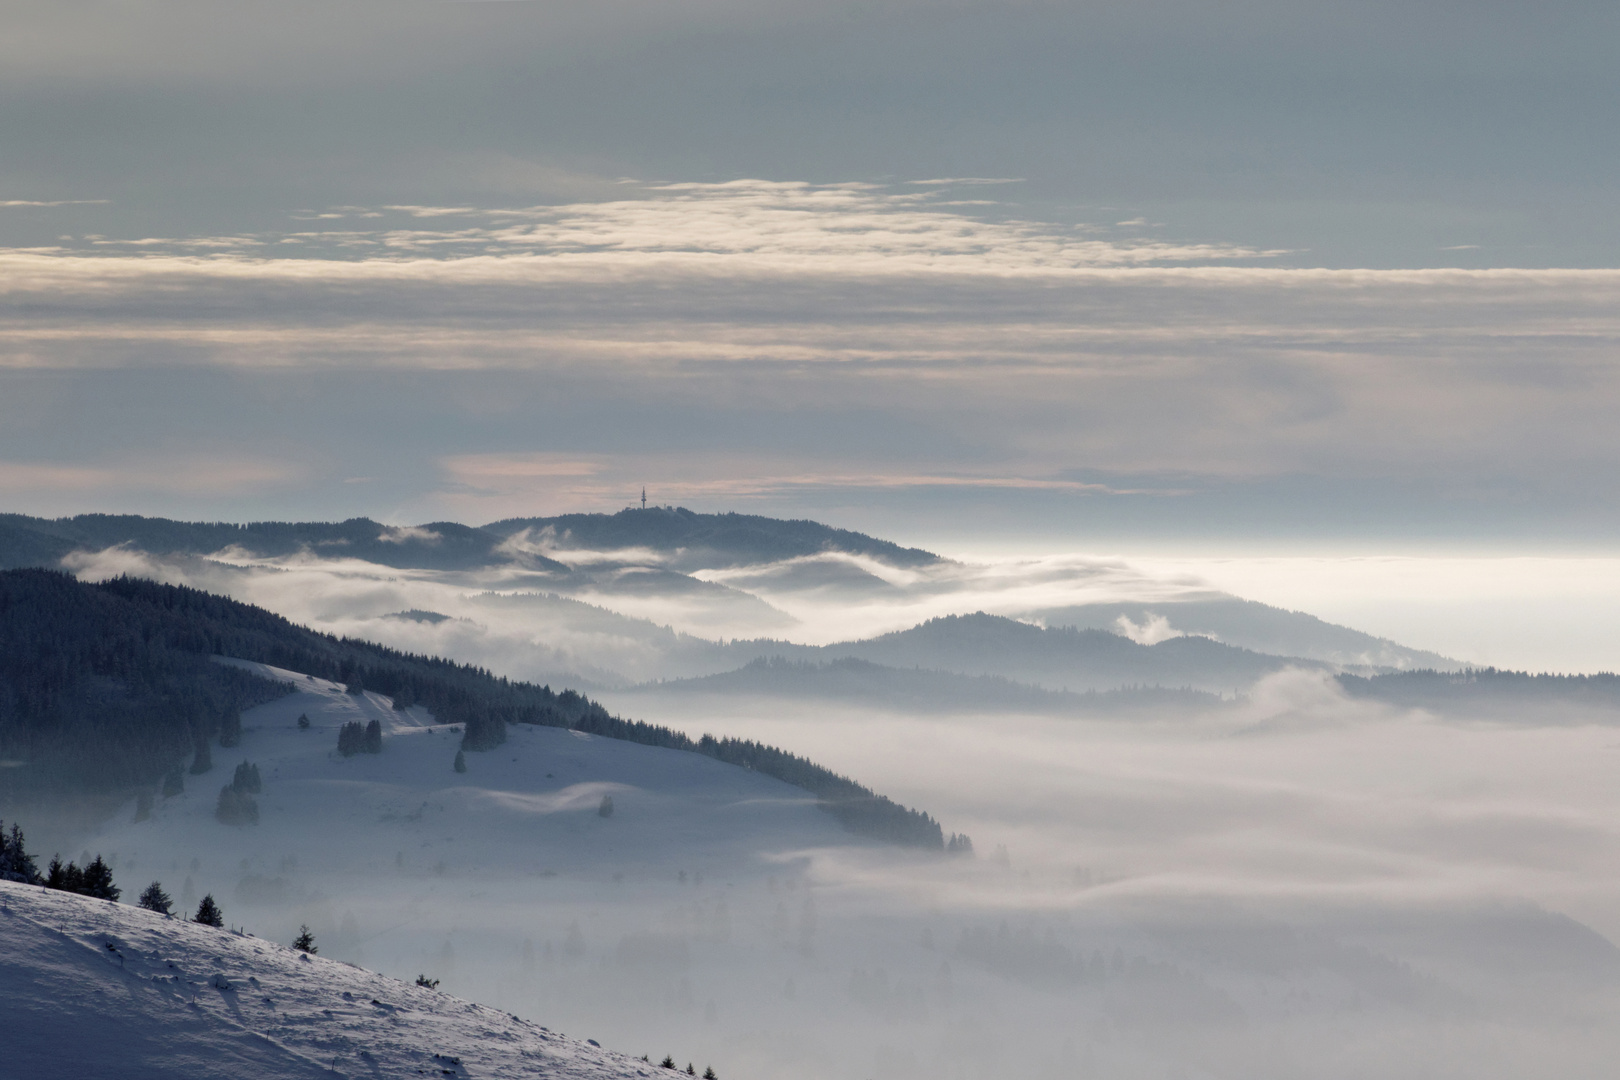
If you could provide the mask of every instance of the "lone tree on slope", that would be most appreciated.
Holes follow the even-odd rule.
[[[245,760],[236,768],[231,787],[239,793],[252,794],[258,794],[262,792],[262,779],[257,766]]]
[[[238,826],[257,825],[259,818],[259,809],[256,801],[252,796],[238,790],[232,785],[226,785],[221,788],[218,798],[215,815],[217,820],[226,825]]]
[[[205,895],[199,904],[196,913],[193,917],[193,922],[217,928],[223,928],[224,923],[222,911],[210,893]]]
[[[154,881],[143,891],[138,899],[138,905],[142,908],[168,916],[171,911],[172,899],[163,889],[159,881]]]
[[[467,765],[464,752],[458,749],[454,762],[454,770],[458,773],[467,773]]]
[[[314,936],[307,925],[301,925],[299,933],[292,944],[293,949],[312,955],[318,954],[318,948],[315,944]]]

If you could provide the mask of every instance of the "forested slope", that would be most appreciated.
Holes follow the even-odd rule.
[[[286,692],[276,685],[208,660],[224,655],[321,677],[388,695],[400,704],[421,703],[443,722],[463,724],[466,750],[490,749],[504,741],[508,724],[540,724],[698,753],[765,773],[810,791],[849,828],[865,835],[933,849],[944,845],[940,826],[926,814],[905,808],[803,758],[746,740],[693,739],[670,729],[617,717],[576,692],[506,680],[474,666],[394,651],[372,643],[315,633],[270,612],[197,590],[126,577],[92,585],[50,570],[0,571],[0,757],[16,765],[0,772],[0,796],[124,788],[150,783],[217,739],[230,746],[240,710]]]

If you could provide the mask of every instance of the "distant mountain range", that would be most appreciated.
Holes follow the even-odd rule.
[[[486,525],[482,530],[507,539],[525,532],[561,550],[619,552],[645,548],[666,557],[669,568],[685,572],[772,563],[833,552],[869,557],[896,567],[918,567],[942,561],[936,554],[807,520],[787,520],[743,514],[701,514],[683,508],[653,507],[645,509],[629,509],[613,514],[575,514],[552,517],[509,519]]]
[[[310,558],[416,571],[461,590],[455,617],[476,619],[481,609],[506,626],[521,625],[536,653],[548,656],[539,669],[589,687],[622,689],[651,680],[715,677],[765,658],[814,665],[852,659],[884,667],[1002,678],[1045,691],[1085,693],[1140,685],[1231,694],[1286,666],[1366,674],[1413,669],[1458,670],[1455,661],[1302,614],[1211,592],[1165,600],[1040,607],[1003,614],[954,614],[872,638],[815,646],[789,641],[802,605],[914,604],[926,598],[935,611],[963,567],[933,553],[814,522],[656,507],[601,514],[509,519],[478,527],[449,522],[389,527],[361,517],[339,522],[186,523],[156,518],[92,514],[58,520],[0,514],[0,568],[74,566],[71,556],[121,546],[182,566]],[[688,634],[637,614],[683,611]],[[397,617],[445,623],[451,614],[422,608]],[[212,587],[235,589],[215,573]]]
[[[1117,714],[1149,709],[1215,707],[1223,700],[1209,692],[1146,687],[1080,693],[1050,690],[992,675],[969,675],[919,668],[894,668],[851,657],[819,663],[772,657],[755,659],[740,669],[719,674],[644,685],[631,694],[681,694],[773,697],[817,701],[834,701],[844,705],[912,709],[941,713],[1006,712],[1071,715],[1085,713]]]
[[[1229,596],[1213,595],[1155,602],[1120,602],[1033,609],[1020,615],[1043,626],[1106,630],[1148,640],[1173,634],[1200,635],[1259,652],[1310,658],[1350,668],[1377,668],[1455,670],[1463,665],[1439,654],[1407,647],[1395,642],[1324,621],[1312,615]]]
[[[352,558],[400,569],[463,570],[515,562],[560,574],[570,573],[570,566],[539,553],[540,546],[591,552],[656,553],[655,567],[680,572],[770,563],[832,552],[872,557],[896,566],[918,566],[941,561],[935,554],[810,521],[792,521],[740,514],[700,514],[681,508],[624,509],[614,515],[578,514],[547,518],[508,519],[478,528],[447,521],[393,528],[362,517],[340,522],[189,523],[130,515],[89,514],[51,520],[14,514],[0,515],[0,569],[55,565],[69,553],[125,545],[154,554],[208,556],[234,547],[259,558],[277,558],[307,552],[331,558]],[[606,564],[620,568],[636,564],[634,558],[621,557]],[[510,543],[525,536],[529,544]]]

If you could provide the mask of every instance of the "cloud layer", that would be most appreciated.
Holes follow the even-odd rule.
[[[0,360],[11,439],[0,434],[0,471],[25,510],[95,509],[95,493],[186,491],[161,478],[180,430],[210,459],[242,461],[244,489],[294,498],[317,487],[353,501],[356,479],[390,486],[389,503],[341,507],[409,521],[447,514],[471,520],[585,505],[619,506],[646,482],[670,499],[721,507],[742,498],[802,507],[833,497],[1118,499],[1181,504],[1212,485],[1240,485],[1283,513],[1287,487],[1330,505],[1382,500],[1444,520],[1487,504],[1598,527],[1620,452],[1610,415],[1620,394],[1610,356],[1620,341],[1620,270],[1337,270],[1290,267],[1252,246],[1164,243],[1133,226],[1077,228],[1026,220],[1003,197],[1017,185],[736,183],[624,185],[613,199],[507,209],[416,206],[328,209],[284,232],[113,243],[104,237],[0,254]],[[140,385],[152,408],[97,420],[125,399],[106,389],[122,379]],[[29,430],[48,399],[65,430]],[[78,470],[64,487],[50,470]]]

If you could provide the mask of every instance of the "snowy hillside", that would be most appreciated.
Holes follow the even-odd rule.
[[[505,743],[489,752],[464,754],[465,773],[454,770],[462,733],[416,707],[399,712],[380,694],[349,695],[337,684],[265,665],[228,662],[290,683],[293,694],[244,713],[241,746],[217,752],[212,772],[185,778],[185,791],[158,801],[145,821],[128,812],[94,841],[100,850],[120,853],[120,879],[163,877],[182,898],[177,871],[194,887],[257,912],[320,902],[312,877],[391,881],[394,893],[406,882],[469,877],[519,903],[541,899],[533,890],[573,877],[676,876],[682,867],[711,866],[744,872],[768,869],[759,853],[848,845],[854,840],[800,788],[693,753],[645,746],[559,728],[514,724]],[[256,765],[263,782],[257,825],[229,826],[216,819],[219,792],[240,760]],[[376,720],[383,731],[383,751],[340,756],[337,732],[346,723]]]
[[[304,954],[254,937],[162,916],[139,908],[0,881],[0,1012],[6,1028],[0,1056],[7,1076],[117,1077],[121,1080],[186,1080],[372,1076],[607,1078],[648,1077],[661,1071],[647,1063],[548,1031],[535,1023],[336,961]]]

